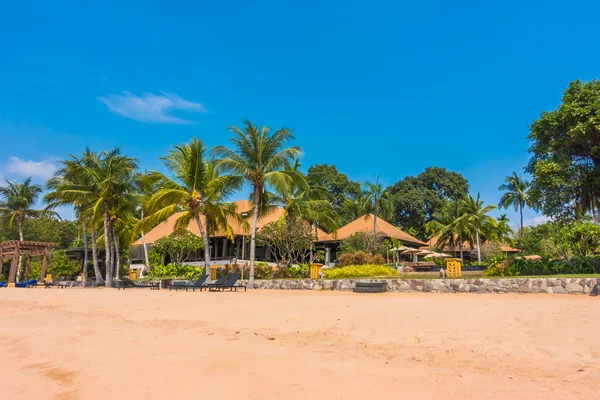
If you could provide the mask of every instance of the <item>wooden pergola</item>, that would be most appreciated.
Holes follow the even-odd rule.
[[[31,257],[42,256],[42,266],[39,280],[43,281],[46,274],[47,268],[51,260],[50,248],[57,246],[55,243],[32,241],[23,241],[13,240],[0,243],[0,275],[4,265],[4,261],[12,258],[8,278],[8,284],[14,284],[16,280],[17,269],[19,257],[23,256],[23,261],[25,264],[25,273],[28,278],[29,272]]]

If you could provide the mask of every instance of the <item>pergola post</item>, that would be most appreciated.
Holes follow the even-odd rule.
[[[0,246],[0,275],[2,275],[4,265],[4,261],[3,250]]]
[[[19,255],[20,255],[19,243],[18,241],[15,245],[15,249],[14,251],[8,278],[8,284],[14,286],[15,280],[16,282],[16,277],[18,262]]]
[[[50,256],[47,247],[46,248],[45,246],[44,251],[42,258],[42,266],[40,276],[40,281],[41,281],[45,282],[45,278]]]

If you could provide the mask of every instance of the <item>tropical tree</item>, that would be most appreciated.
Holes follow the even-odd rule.
[[[378,178],[376,182],[366,182],[364,189],[364,194],[366,199],[369,212],[373,214],[373,231],[376,236],[377,233],[377,218],[379,214],[383,218],[389,217],[392,212],[393,205],[388,193],[381,183],[380,183]]]
[[[461,259],[464,263],[463,244],[466,241],[473,243],[473,231],[472,226],[464,215],[459,201],[449,201],[442,210],[433,215],[434,219],[425,225],[426,232],[429,234],[430,238],[437,237],[435,248],[441,251],[448,246],[460,248]]]
[[[60,206],[73,206],[77,217],[81,224],[84,252],[84,264],[83,269],[84,277],[87,277],[88,251],[88,240],[87,235],[89,226],[92,233],[92,259],[96,283],[103,284],[104,282],[99,266],[96,241],[96,229],[93,223],[91,206],[94,199],[92,188],[84,186],[88,183],[83,178],[86,176],[80,173],[86,161],[98,156],[89,149],[86,149],[80,158],[71,154],[68,159],[61,162],[62,166],[46,184],[46,188],[50,191],[44,196],[44,200],[48,203],[47,209],[54,209]],[[85,278],[82,285],[86,285]]]
[[[209,226],[222,229],[228,237],[233,238],[233,231],[227,219],[239,217],[234,203],[229,203],[225,200],[240,186],[241,178],[222,175],[217,171],[216,164],[206,159],[206,149],[200,140],[193,138],[189,143],[176,146],[161,160],[174,178],[171,178],[157,172],[149,173],[156,181],[157,190],[149,199],[146,204],[147,216],[141,220],[137,227],[136,232],[148,229],[179,211],[183,211],[182,215],[178,217],[175,223],[175,230],[186,229],[192,219],[196,222],[204,244],[204,258],[205,274],[209,274],[210,253]],[[200,219],[204,215],[204,222]]]
[[[501,198],[499,204],[499,208],[508,208],[512,206],[514,207],[515,211],[519,211],[520,215],[520,237],[522,240],[523,230],[523,210],[526,205],[530,205],[528,194],[530,183],[519,176],[514,171],[513,174],[506,177],[505,182],[498,189],[505,192]]]
[[[277,190],[282,191],[293,180],[293,176],[283,171],[290,162],[301,154],[301,150],[299,146],[285,147],[294,137],[290,130],[283,128],[271,134],[271,129],[265,126],[259,128],[248,120],[243,120],[244,128],[231,127],[233,150],[219,145],[214,150],[214,154],[220,157],[219,167],[233,175],[242,178],[252,186],[252,193],[253,207],[251,229],[250,260],[249,287],[253,287],[254,279],[254,266],[256,246],[256,228],[262,201],[266,186],[270,185]]]
[[[369,212],[369,203],[363,192],[356,193],[358,194],[348,196],[344,201],[342,205],[342,212],[344,221],[349,222],[353,221],[363,216]]]
[[[507,214],[502,214],[497,221],[497,225],[495,229],[495,234],[498,240],[504,243],[509,243],[513,240],[511,240],[511,235],[514,233],[512,229],[509,224],[510,220],[506,215]]]
[[[8,220],[8,226],[11,227],[16,224],[18,231],[20,241],[24,241],[23,234],[23,226],[26,219],[33,218],[38,218],[45,215],[57,215],[53,211],[38,210],[32,209],[42,191],[42,186],[33,183],[30,177],[21,182],[13,181],[6,181],[6,185],[0,187],[0,214]],[[22,256],[20,256],[18,261],[17,280],[20,275],[22,264]]]
[[[478,255],[478,262],[481,263],[481,247],[480,234],[484,224],[488,224],[491,226],[497,226],[495,219],[488,215],[489,212],[497,207],[494,205],[488,205],[484,206],[484,202],[480,198],[480,194],[478,193],[477,197],[473,199],[473,196],[465,196],[460,202],[460,209],[463,215],[463,219],[474,228]]]

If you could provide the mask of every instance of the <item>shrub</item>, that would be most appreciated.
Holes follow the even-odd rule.
[[[167,278],[181,278],[189,280],[195,279],[199,278],[203,271],[203,267],[196,266],[190,265],[174,264],[170,264],[165,266],[157,266],[149,273],[149,277],[154,279]]]
[[[382,265],[386,262],[380,254],[372,255],[366,252],[362,251],[355,251],[342,254],[338,258],[338,262],[340,266],[359,265],[367,265],[369,264]]]
[[[290,267],[281,269],[283,276],[283,278],[294,279],[308,278],[310,275],[310,265],[306,264],[300,265],[294,265]]]
[[[395,269],[381,265],[350,265],[348,266],[331,268],[322,270],[326,279],[341,279],[367,277],[395,277],[400,275]]]
[[[265,262],[255,262],[254,269],[254,278],[257,279],[271,279],[272,269],[270,265]],[[249,270],[249,268],[246,269]]]
[[[52,253],[52,259],[51,264],[48,270],[54,277],[73,277],[79,275],[81,268],[78,262],[74,260],[69,258],[64,250],[57,250]]]

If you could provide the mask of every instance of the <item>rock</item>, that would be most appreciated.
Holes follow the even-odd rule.
[[[561,286],[555,286],[550,289],[552,289],[552,293],[557,294],[567,294],[566,290]]]
[[[573,293],[582,293],[584,289],[583,288],[582,286],[577,283],[572,282],[567,284],[566,285],[566,292],[570,294]]]

